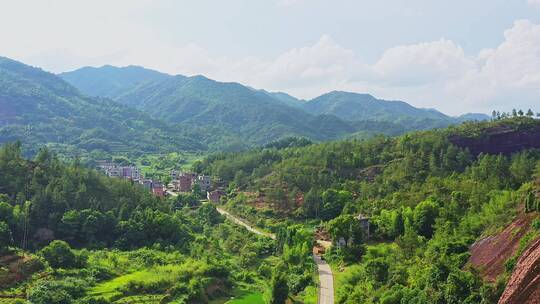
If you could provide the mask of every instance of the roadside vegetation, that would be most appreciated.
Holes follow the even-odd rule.
[[[272,301],[275,296],[283,296],[283,290],[299,293],[310,284],[313,271],[309,262],[309,248],[305,240],[311,241],[311,235],[296,236],[292,231],[279,245],[271,239],[252,234],[240,227],[226,221],[211,204],[205,204],[196,209],[178,205],[177,198],[159,199],[129,181],[109,178],[81,166],[77,161],[66,165],[46,150],[41,150],[33,160],[22,159],[20,143],[3,145],[0,149],[0,263],[1,296],[10,301],[29,301],[34,304],[62,303],[224,303],[231,300],[252,299]],[[291,287],[277,279],[290,272]]]
[[[501,117],[491,122],[469,123],[447,129],[419,132],[395,138],[379,137],[362,141],[344,141],[304,145],[299,147],[263,148],[240,154],[222,153],[212,155],[200,162],[203,172],[217,176],[229,183],[229,195],[226,207],[271,231],[278,232],[283,221],[289,226],[295,223],[307,228],[321,227],[327,231],[335,242],[333,248],[326,251],[325,257],[338,272],[336,296],[337,303],[496,303],[504,288],[509,273],[502,273],[499,282],[491,283],[483,279],[479,270],[469,264],[469,247],[480,238],[499,232],[519,214],[525,212],[537,212],[539,202],[540,154],[539,150],[516,148],[514,153],[505,155],[473,154],[465,147],[460,147],[449,141],[451,136],[470,136],[485,139],[495,130],[526,132],[538,128],[540,122],[530,117],[521,116],[513,118]],[[370,218],[370,238],[354,218],[360,214]],[[519,250],[523,250],[530,241],[536,238],[537,233],[533,230],[523,240]],[[336,247],[336,241],[344,239],[344,244]],[[506,266],[511,271],[515,258]]]

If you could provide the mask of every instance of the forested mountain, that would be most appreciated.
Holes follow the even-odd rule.
[[[265,92],[257,91],[236,83],[224,83],[215,81],[202,76],[187,77],[181,76],[176,76],[160,82],[149,84],[138,89],[117,99],[121,103],[135,107],[167,122],[180,124],[179,129],[184,130],[195,130],[200,129],[202,133],[207,133],[211,137],[215,131],[221,134],[234,136],[242,140],[246,144],[264,144],[273,140],[288,136],[302,136],[317,140],[327,140],[342,136],[356,130],[351,125],[337,118],[315,116],[276,100],[270,95]]]
[[[301,107],[307,102],[304,100],[302,100],[283,92],[269,92],[265,90],[261,90],[261,91],[282,102],[290,106],[297,107]]]
[[[458,117],[459,118],[450,117],[434,109],[428,109],[416,108],[405,102],[401,101],[390,101],[378,99],[368,94],[362,94],[339,91],[333,91],[313,99],[303,104],[302,108],[313,114],[331,114],[348,121],[363,121],[367,120],[376,121],[386,121],[402,123],[424,125],[423,129],[445,126],[455,123],[468,120],[482,120],[489,119],[488,115],[478,114],[469,114]]]
[[[27,152],[36,152],[40,145],[48,145],[69,152],[100,150],[110,152],[126,152],[130,153],[173,150],[177,149],[198,150],[206,148],[194,140],[181,136],[165,123],[154,119],[142,112],[107,99],[86,97],[75,88],[57,76],[6,58],[0,58],[0,143],[18,140],[23,140]]]
[[[277,145],[242,153],[224,153],[212,155],[196,166],[197,170],[215,175],[228,183],[230,192],[226,208],[268,229],[285,220],[316,225],[326,233],[333,245],[325,254],[325,259],[335,265],[336,291],[336,303],[352,304],[361,303],[497,303],[511,274],[520,285],[508,285],[505,298],[519,299],[507,303],[533,303],[540,289],[529,282],[539,279],[540,199],[540,120],[518,115],[514,118],[480,123],[467,123],[445,129],[415,132],[394,138],[379,137],[364,141],[341,141],[317,144]],[[371,224],[369,230],[361,227],[359,218],[368,219]]]
[[[118,89],[123,93],[112,96],[118,102],[135,107],[159,119],[172,123],[180,124],[180,132],[200,138],[213,149],[237,150],[289,136],[304,136],[318,141],[346,137],[366,138],[377,134],[397,135],[409,131],[443,127],[466,120],[482,119],[486,117],[479,115],[454,118],[445,115],[435,110],[416,108],[404,102],[379,100],[370,95],[344,92],[332,92],[308,101],[301,100],[282,92],[270,92],[263,90],[256,90],[240,84],[219,82],[200,76],[187,77],[179,75],[141,83],[138,77],[132,77],[132,81],[126,81],[126,77],[130,75],[129,68],[84,68],[63,75],[66,80],[84,91],[105,79],[113,84],[125,84],[123,89]],[[151,79],[154,72],[149,70],[139,70],[147,75],[146,79]],[[112,69],[117,73],[109,73],[106,69]],[[95,88],[91,94],[97,94]]]
[[[98,68],[92,67],[85,67],[69,72],[59,74],[60,77],[77,88],[88,96],[94,96],[105,97],[115,99],[142,85],[163,80],[171,76],[167,74],[137,66],[117,67],[106,65]]]

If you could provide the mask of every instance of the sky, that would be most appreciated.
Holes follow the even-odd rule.
[[[340,90],[371,94],[379,98],[405,101],[417,107],[435,108],[452,115],[471,112],[509,111],[513,108],[531,109],[540,113],[540,0],[271,0],[175,0],[95,0],[91,1],[63,0],[8,1],[0,0],[0,54],[56,73],[69,71],[85,66],[99,66],[107,64],[119,66],[138,65],[172,74],[203,75],[221,81],[234,81],[257,88],[288,93],[299,98],[308,99],[333,90]]]

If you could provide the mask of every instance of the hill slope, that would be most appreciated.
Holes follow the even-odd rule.
[[[135,107],[144,111],[155,117],[163,119],[169,122],[181,124],[181,129],[217,128],[223,132],[237,136],[248,143],[257,144],[263,144],[285,136],[304,136],[317,140],[327,140],[341,136],[355,130],[351,125],[337,118],[324,118],[315,116],[276,100],[270,95],[265,92],[257,91],[236,83],[222,83],[200,76],[188,77],[176,76],[160,82],[149,84],[131,92],[118,99],[121,103]]]
[[[137,66],[117,67],[106,65],[98,68],[92,67],[85,67],[69,72],[59,74],[63,79],[77,88],[84,93],[90,96],[96,96],[112,98],[116,98],[142,85],[149,83],[163,80],[171,76],[167,74]]]
[[[429,110],[416,108],[402,101],[392,101],[380,100],[368,94],[362,94],[338,91],[333,91],[311,100],[304,104],[303,108],[307,111],[313,114],[332,114],[349,121],[362,121],[367,120],[388,121],[430,120],[439,122],[442,125],[454,122],[451,118],[435,110]]]
[[[35,151],[38,145],[62,146],[63,150],[76,149],[90,151],[96,149],[107,151],[130,151],[128,152],[184,149],[189,150],[205,148],[193,140],[177,135],[171,127],[141,112],[105,99],[89,98],[57,76],[6,58],[0,57],[0,142],[23,140],[25,145]]]
[[[170,123],[180,124],[179,132],[194,137],[200,138],[215,149],[231,149],[236,150],[255,145],[265,144],[274,140],[289,136],[300,136],[319,141],[345,137],[364,138],[379,134],[398,135],[408,131],[444,127],[452,124],[483,117],[479,115],[469,115],[458,118],[453,118],[431,109],[418,109],[404,102],[379,100],[370,95],[345,92],[332,92],[308,101],[301,100],[282,92],[270,92],[263,90],[258,90],[236,83],[218,82],[201,76],[187,77],[181,75],[171,76],[137,67],[118,68],[107,66],[100,68],[84,68],[61,75],[70,83],[91,95],[100,94],[111,97],[121,103],[135,107],[158,119],[163,119]]]

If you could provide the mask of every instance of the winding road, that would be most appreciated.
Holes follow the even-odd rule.
[[[318,269],[319,279],[320,284],[319,289],[318,304],[334,304],[334,295],[333,274],[331,269],[327,262],[317,255],[312,255]],[[256,234],[274,239],[275,241],[276,237],[275,234],[269,233],[255,228],[246,221],[238,217],[215,205],[217,211],[224,216],[234,223],[240,225],[244,227],[249,231]],[[174,196],[177,196],[177,194],[171,191],[166,192]]]
[[[318,270],[320,284],[319,289],[318,304],[334,304],[334,295],[333,274],[331,268],[327,262],[317,255],[313,255],[313,258],[317,266]],[[268,237],[275,239],[275,235],[270,233],[264,232],[253,227],[245,221],[216,206],[217,211],[221,214],[225,216],[230,220],[235,223],[244,227],[249,231],[256,234]]]
[[[320,284],[319,289],[318,304],[334,304],[334,294],[333,275],[332,271],[330,267],[327,262],[323,260],[319,255],[313,255],[314,260],[318,268],[319,278]]]
[[[256,234],[263,236],[268,237],[275,240],[276,238],[275,234],[265,232],[254,228],[243,220],[231,214],[223,209],[219,207],[215,206],[217,211],[221,214],[223,215],[233,222],[244,227],[249,231]]]

